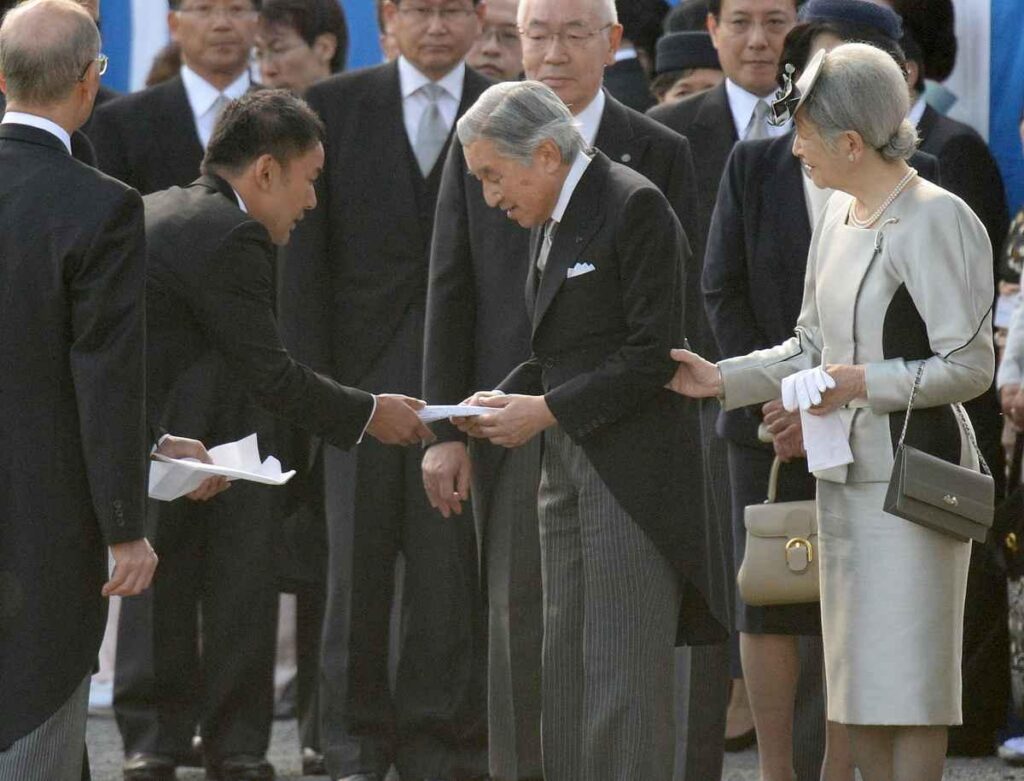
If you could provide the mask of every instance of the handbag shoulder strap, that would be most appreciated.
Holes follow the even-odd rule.
[[[775,456],[770,471],[767,498],[764,504],[772,504],[776,503],[777,495],[777,487],[779,474],[782,462],[778,456]]]
[[[972,426],[966,417],[961,404],[954,402],[951,406],[958,420],[959,425],[962,431],[966,432],[970,443],[979,461],[982,472],[986,475],[991,476],[990,469],[978,446]],[[903,447],[913,408],[920,386],[926,363],[922,361],[918,369],[908,403],[903,426],[897,447]]]

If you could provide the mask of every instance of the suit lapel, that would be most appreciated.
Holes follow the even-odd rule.
[[[168,82],[162,97],[161,104],[153,117],[154,136],[155,142],[161,149],[160,156],[174,172],[173,181],[190,181],[199,173],[199,164],[204,154],[183,82],[179,76]]]
[[[543,318],[564,282],[568,271],[584,252],[604,220],[602,197],[603,187],[609,164],[608,158],[598,152],[578,184],[555,235],[544,272],[540,276],[533,318],[533,331],[536,332]],[[536,259],[535,254],[531,258],[531,265],[535,265]]]
[[[608,158],[637,170],[646,148],[646,139],[636,135],[628,110],[622,103],[606,93],[606,103],[595,141],[595,147],[605,154]]]
[[[724,80],[720,85],[708,91],[706,99],[702,103],[695,118],[693,136],[706,134],[706,145],[701,145],[706,151],[702,167],[699,157],[695,162],[697,166],[720,173],[724,168],[729,155],[738,138],[729,104]],[[712,183],[717,190],[718,181]]]
[[[536,309],[539,279],[540,274],[537,268],[537,259],[539,254],[540,244],[543,233],[543,228],[539,227],[531,230],[530,241],[528,274],[525,289],[526,306],[529,319],[533,322]]]

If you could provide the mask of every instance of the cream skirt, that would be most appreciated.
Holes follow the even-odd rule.
[[[822,625],[828,699],[828,718],[837,723],[865,725],[952,725],[961,723],[961,659],[963,619],[971,546],[882,511],[887,483],[861,483],[841,484],[818,480],[818,492]]]

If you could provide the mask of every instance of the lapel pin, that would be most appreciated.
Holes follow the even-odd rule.
[[[632,155],[630,153],[626,153],[622,155],[620,159],[622,163],[627,163],[631,162],[632,159]]]

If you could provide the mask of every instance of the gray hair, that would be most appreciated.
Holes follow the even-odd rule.
[[[67,97],[90,62],[98,56],[100,49],[99,30],[89,13],[73,0],[28,0],[6,13],[0,26],[0,71],[6,80],[8,98],[11,103],[34,106],[44,106],[56,103]]]
[[[558,148],[564,163],[571,164],[587,146],[578,129],[575,119],[560,98],[544,84],[534,81],[499,83],[486,90],[458,123],[457,130],[460,142],[466,147],[480,140],[490,140],[502,156],[524,164],[530,164],[534,153],[543,141],[550,139]]]
[[[595,7],[600,19],[603,19],[603,24],[618,24],[619,20],[617,8],[615,0],[593,0]],[[522,29],[526,24],[526,6],[532,0],[519,0],[517,12],[517,23]]]
[[[871,45],[860,43],[848,43],[836,47],[827,54],[818,80],[801,110],[828,143],[832,144],[841,133],[854,130],[862,137],[866,145],[876,150],[887,160],[907,159],[916,151],[918,140],[917,130],[907,117],[910,107],[909,93],[904,75],[896,62],[889,54]]]

